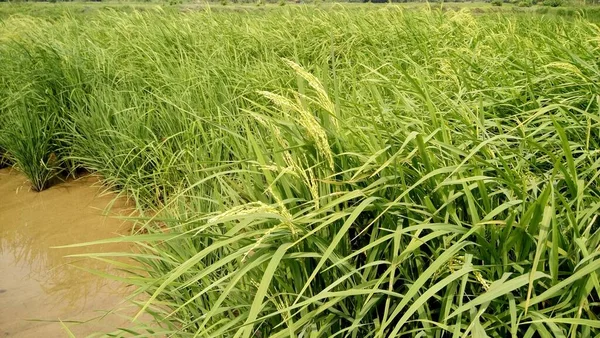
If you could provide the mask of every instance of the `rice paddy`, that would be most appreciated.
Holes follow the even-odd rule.
[[[264,10],[200,10],[180,12],[149,5],[144,11],[101,10],[89,15],[65,15],[51,19],[27,15],[9,15],[0,24],[0,154],[29,178],[34,189],[40,190],[82,169],[102,176],[106,185],[135,202],[139,211],[137,231],[129,236],[97,242],[132,242],[136,252],[89,254],[89,258],[112,262],[117,256],[134,257],[136,264],[113,263],[130,274],[118,279],[137,288],[131,295],[141,314],[153,316],[156,325],[145,326],[132,318],[131,325],[111,334],[115,336],[176,337],[593,337],[600,334],[600,219],[600,27],[584,14],[566,18],[527,12],[474,13],[468,10],[441,11],[433,6],[411,11],[399,6],[292,5]]]

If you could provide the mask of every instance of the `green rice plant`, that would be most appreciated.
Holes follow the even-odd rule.
[[[554,7],[558,7],[563,5],[563,1],[561,0],[546,0],[541,3],[545,6]]]
[[[3,75],[3,110],[15,125],[21,121],[15,112],[42,111],[54,129],[46,143],[58,145],[59,158],[102,175],[107,183],[135,200],[140,210],[139,234],[104,241],[128,241],[138,245],[136,252],[91,254],[86,257],[108,261],[119,255],[136,259],[138,265],[113,262],[132,274],[123,281],[136,287],[130,300],[157,321],[151,325],[135,324],[111,335],[202,337],[386,337],[409,336],[573,337],[598,335],[599,210],[599,68],[598,27],[584,19],[566,20],[529,13],[475,16],[466,11],[407,11],[397,7],[334,7],[323,9],[287,6],[259,12],[127,13],[107,12],[85,20],[72,15],[52,23],[31,18],[29,34],[0,43],[0,60],[7,60],[7,75]],[[31,110],[20,108],[23,102],[45,102]],[[13,26],[2,25],[0,32],[12,32]]]
[[[10,165],[7,158],[6,160],[6,154],[4,150],[1,150],[2,154],[0,156],[0,168],[4,168]]]
[[[4,145],[6,141],[4,141],[4,137],[5,137],[4,131],[3,131],[5,127],[4,127],[0,129],[0,169],[8,166],[9,164],[5,147]],[[0,114],[0,123],[5,126],[6,126],[6,122],[4,118],[3,114]]]
[[[354,158],[360,148],[353,140],[370,143],[360,131],[351,132],[356,123],[341,123],[332,138],[342,137],[340,144],[355,150],[332,148],[336,171],[332,173],[327,161],[303,165],[291,135],[270,141],[287,148],[291,160],[272,158],[273,163],[260,164],[267,181],[276,176],[268,188],[273,203],[250,202],[202,218],[186,201],[171,218],[191,215],[169,228],[176,233],[157,236],[156,240],[164,241],[146,252],[152,256],[142,260],[148,266],[154,286],[147,304],[182,304],[163,313],[167,317],[186,318],[175,334],[239,336],[287,336],[292,334],[382,336],[425,332],[429,335],[458,334],[526,335],[548,331],[541,323],[549,321],[545,309],[565,311],[567,317],[572,308],[559,300],[572,292],[560,289],[572,280],[593,280],[600,263],[593,259],[585,269],[561,277],[549,261],[538,271],[542,253],[560,261],[560,247],[544,249],[540,246],[552,236],[552,243],[565,243],[571,232],[562,233],[558,224],[557,205],[565,203],[552,187],[565,180],[561,175],[536,183],[536,187],[514,185],[509,178],[521,169],[503,166],[502,160],[513,156],[516,152],[501,153],[513,147],[494,147],[499,153],[478,151],[498,141],[521,143],[520,137],[507,134],[490,135],[489,141],[479,140],[470,152],[458,153],[435,135],[408,131],[389,155]],[[550,321],[552,330],[584,334],[596,325],[589,312],[583,317]],[[550,144],[561,145],[561,126],[555,123],[556,139],[540,139],[547,155],[553,154]],[[582,242],[587,252],[598,244],[597,228],[589,225],[584,232],[595,240]],[[294,104],[284,97],[267,94],[282,110]],[[262,114],[255,116],[276,130],[286,128]],[[257,142],[257,158],[266,158],[262,151],[269,142],[268,138]],[[188,251],[198,252],[191,256],[163,256],[168,253]],[[303,153],[321,153],[316,142],[311,152],[304,140]],[[583,292],[577,302],[595,296]],[[448,134],[460,138],[467,130]],[[528,248],[526,256],[510,258]],[[590,214],[582,224],[596,221]],[[341,163],[355,162],[355,166],[341,167]],[[397,137],[403,129],[391,129]],[[548,118],[565,120],[561,114]],[[404,165],[393,165],[395,157]],[[354,120],[351,114],[341,121]],[[300,121],[291,128],[302,128]],[[534,285],[537,296],[531,296]]]
[[[7,122],[1,133],[0,139],[5,152],[2,156],[5,163],[12,162],[18,170],[24,173],[31,183],[34,190],[40,191],[46,188],[53,178],[59,174],[60,170],[60,163],[55,152],[56,146],[53,135],[56,131],[55,127],[57,122],[55,116],[40,114],[34,110],[24,109],[23,110],[7,114],[5,118]]]
[[[9,159],[8,161],[6,150],[2,147],[4,146],[0,146],[0,169],[4,168],[9,166]],[[4,144],[4,141],[1,139],[4,137],[4,133],[2,132],[0,132],[0,144]]]
[[[18,169],[23,172],[30,181],[34,190],[40,191],[48,187],[51,183],[62,171],[67,163],[63,160],[59,135],[63,132],[64,122],[63,115],[65,108],[69,104],[62,90],[62,77],[61,70],[51,65],[58,61],[51,51],[41,45],[33,46],[29,49],[23,45],[17,45],[3,50],[1,62],[8,66],[1,76],[4,89],[0,93],[2,101],[0,120],[2,124],[0,131],[0,147],[5,164],[10,162]],[[17,59],[13,57],[23,52],[27,53],[28,59]],[[11,65],[18,64],[18,68],[11,67]]]

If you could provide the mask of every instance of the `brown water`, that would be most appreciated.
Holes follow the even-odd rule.
[[[13,170],[3,168],[0,172],[0,337],[66,337],[67,333],[57,320],[62,320],[77,337],[86,336],[96,331],[111,331],[128,321],[115,313],[96,320],[106,312],[100,311],[124,306],[123,300],[128,291],[119,283],[110,281],[74,267],[79,266],[114,273],[106,264],[96,260],[63,257],[72,254],[109,251],[131,251],[127,245],[121,243],[80,248],[58,249],[50,248],[57,246],[109,238],[128,233],[132,224],[105,215],[105,210],[115,196],[111,194],[103,194],[97,179],[91,176],[59,184],[39,193],[32,191],[25,178]],[[111,214],[124,214],[130,211],[124,201],[118,199],[111,208]],[[92,320],[84,323],[77,322]]]

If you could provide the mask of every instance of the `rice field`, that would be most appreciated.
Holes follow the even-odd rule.
[[[171,337],[594,337],[600,335],[600,27],[584,16],[568,18],[533,13],[473,13],[467,10],[441,11],[430,7],[410,11],[394,5],[318,7],[297,5],[265,10],[202,10],[181,12],[150,5],[145,11],[103,10],[88,16],[66,15],[51,19],[27,15],[11,15],[0,22],[0,155],[28,177],[34,189],[40,190],[83,169],[100,174],[109,187],[133,200],[139,209],[138,230],[130,236],[103,241],[135,242],[137,251],[87,256],[110,262],[120,255],[134,258],[138,264],[113,263],[130,272],[123,282],[137,286],[130,299],[157,322],[150,326],[136,321],[111,336]]]

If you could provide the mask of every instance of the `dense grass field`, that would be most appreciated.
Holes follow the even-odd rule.
[[[333,6],[323,9],[307,6],[288,6],[262,11],[215,11],[209,8],[182,13],[152,6],[143,11],[102,10],[88,16],[70,14],[51,19],[19,14],[6,15],[0,24],[0,152],[41,191],[54,181],[83,169],[103,175],[107,185],[136,201],[141,214],[137,233],[117,241],[132,241],[139,249],[132,253],[89,255],[111,263],[118,255],[134,257],[136,265],[113,261],[132,274],[123,281],[138,287],[131,299],[157,320],[150,329],[136,322],[113,335],[196,337],[591,337],[600,335],[600,219],[600,27],[582,17],[564,18],[530,13],[471,13],[467,11],[407,10],[394,6]]]

